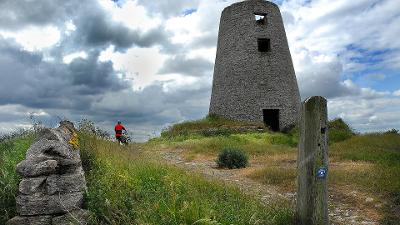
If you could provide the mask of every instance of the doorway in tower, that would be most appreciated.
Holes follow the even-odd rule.
[[[273,131],[279,131],[279,109],[263,109],[263,118],[264,124],[268,127]]]

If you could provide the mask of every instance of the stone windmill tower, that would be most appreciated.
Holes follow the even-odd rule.
[[[218,41],[213,81],[212,93],[209,113],[223,116],[234,120],[256,122],[263,122],[274,130],[282,130],[296,124],[300,105],[299,91],[280,10],[276,4],[262,0],[249,0],[233,4],[223,10],[220,21]]]

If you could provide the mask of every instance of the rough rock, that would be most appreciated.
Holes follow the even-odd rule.
[[[41,176],[43,177],[31,178],[23,178],[19,185],[19,192],[25,195],[34,195],[34,194],[38,195],[42,195],[46,193],[46,181],[47,177],[45,176]]]
[[[52,219],[52,217],[50,216],[16,216],[8,221],[6,224],[7,225],[51,225]]]
[[[26,154],[26,158],[43,157],[53,157],[60,158],[73,159],[78,157],[79,155],[76,151],[72,151],[70,146],[66,143],[61,142],[53,140],[40,139],[40,140],[31,145]]]
[[[52,225],[87,225],[91,219],[92,218],[92,214],[89,211],[85,210],[76,210],[61,216],[55,217],[54,217],[52,221]]]
[[[16,198],[16,208],[19,215],[8,221],[6,225],[45,225],[58,224],[62,225],[71,224],[87,224],[90,216],[89,212],[81,209],[83,205],[83,194],[87,189],[79,151],[70,145],[70,141],[72,137],[76,138],[74,133],[75,131],[73,124],[67,121],[63,121],[58,129],[44,129],[27,151],[25,160],[21,161],[17,166],[16,171],[23,177],[19,185],[19,194]]]
[[[17,211],[20,215],[24,216],[37,215],[47,215],[61,213],[65,213],[72,210],[77,209],[82,207],[83,203],[83,195],[80,191],[75,193],[59,194],[48,196],[19,195],[16,199],[17,207]]]
[[[62,175],[50,175],[47,179],[46,184],[47,194],[52,195],[56,193],[69,193],[74,192],[85,191],[86,187],[85,177],[84,176],[83,172],[81,172],[76,174]]]
[[[76,131],[76,130],[72,122],[64,120],[65,121],[61,121],[60,124],[59,129],[67,130],[66,132],[72,133]]]
[[[56,160],[49,159],[45,158],[34,158],[30,159],[24,160],[17,164],[17,168],[16,169],[17,173],[23,177],[35,177],[43,175],[47,175],[53,173],[55,173],[58,164]]]
[[[86,184],[84,174],[82,170],[78,170],[76,174],[59,175],[55,175],[45,176],[33,178],[23,178],[19,185],[19,193],[26,195],[34,195],[38,196],[47,194],[48,195],[52,195],[58,193],[63,193],[61,194],[68,193],[77,192],[86,190]]]
[[[45,128],[41,130],[38,136],[35,140],[34,142],[37,142],[43,139],[48,140],[62,141],[61,140],[60,135],[53,129]]]

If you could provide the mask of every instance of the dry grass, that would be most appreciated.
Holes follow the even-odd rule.
[[[328,180],[331,192],[338,197],[337,201],[343,201],[361,208],[370,214],[374,218],[380,218],[382,224],[391,224],[395,221],[400,219],[396,212],[400,211],[400,179],[395,179],[400,177],[400,135],[393,133],[383,134],[349,135],[344,138],[337,138],[344,141],[331,144],[329,150],[330,162]],[[283,191],[295,192],[296,176],[296,168],[297,148],[293,146],[295,136],[291,135],[275,133],[248,133],[222,136],[187,138],[171,142],[159,141],[169,148],[181,149],[185,158],[193,161],[204,160],[214,160],[220,150],[226,147],[234,147],[243,149],[250,157],[250,168],[243,170],[242,174],[262,183],[279,187]],[[346,196],[349,191],[358,191],[360,198]],[[376,200],[375,204],[365,204],[366,195]],[[335,135],[342,134],[336,131]],[[349,128],[345,132],[350,133]]]

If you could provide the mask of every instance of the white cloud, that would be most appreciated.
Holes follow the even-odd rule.
[[[6,105],[0,105],[0,134],[6,134],[11,132],[15,132],[21,129],[30,129],[32,126],[32,122],[30,118],[42,121],[50,116],[46,110],[40,109],[35,109],[26,107],[16,104],[10,104]]]
[[[360,97],[347,97],[330,100],[328,102],[328,114],[330,119],[338,117],[342,118],[359,132],[367,132],[384,131],[393,128],[400,128],[400,115],[398,112],[400,109],[400,99],[396,98],[389,98],[385,97],[370,99],[364,99]]]
[[[40,27],[36,26],[30,26],[30,27],[17,31],[18,32],[2,31],[0,29],[0,35],[6,38],[13,38],[18,43],[23,46],[24,49],[28,51],[39,51],[45,48],[51,47],[57,43],[60,39],[60,32],[58,28],[53,26]]]
[[[167,20],[165,24],[166,30],[173,33],[172,40],[175,43],[188,44],[193,43],[207,35],[211,35],[214,37],[215,41],[213,44],[216,45],[216,40],[219,24],[220,15],[224,7],[225,7],[236,1],[220,1],[204,0],[199,3],[197,11],[188,15],[182,15],[177,17],[173,17]]]
[[[122,71],[126,74],[125,78],[129,79],[133,79],[134,83],[134,89],[137,90],[149,85],[159,80],[165,80],[162,76],[157,75],[157,73],[162,66],[166,58],[166,56],[160,53],[159,49],[155,47],[147,48],[132,48],[126,51],[125,53],[115,52],[112,46],[106,50],[102,52],[99,58],[102,61],[106,61],[111,60],[113,64],[115,70]]]
[[[398,90],[393,92],[393,95],[396,96],[400,96],[400,89]]]
[[[71,63],[74,59],[79,58],[86,59],[88,55],[87,54],[86,52],[82,51],[78,52],[77,52],[69,54],[63,57],[63,61],[66,65],[67,64]]]
[[[65,31],[64,31],[67,36],[68,36],[73,32],[76,30],[76,26],[75,25],[72,21],[73,20],[70,20],[66,22],[65,25]]]
[[[215,62],[216,52],[216,47],[211,47],[213,48],[200,48],[192,50],[187,53],[188,58],[202,58],[207,60],[213,63]]]
[[[146,10],[143,6],[137,4],[137,1],[133,0],[134,1],[127,1],[122,4],[116,4],[112,1],[108,0],[100,0],[100,4],[111,14],[113,20],[120,22],[132,29],[138,29],[143,31],[147,31],[158,26],[161,22],[161,18],[157,16],[150,16]]]
[[[368,52],[379,51],[387,49],[397,49],[397,54],[393,55],[399,55],[400,41],[397,36],[400,31],[400,26],[397,26],[400,22],[397,9],[400,8],[400,2],[395,0],[378,1],[362,0],[356,0],[352,1],[342,0],[331,1],[327,0],[311,1],[293,1],[284,1],[281,10],[285,16],[292,19],[288,20],[286,26],[288,37],[292,52],[293,58],[297,58],[296,52],[303,48],[307,49],[310,52],[315,52],[320,55],[335,56],[340,55],[344,70],[359,69],[365,69],[368,65],[362,65],[362,63],[353,61],[351,58],[358,54],[365,57]],[[400,60],[396,60],[390,64],[387,61],[393,60],[393,58],[384,58],[381,64],[387,67],[399,68]]]

